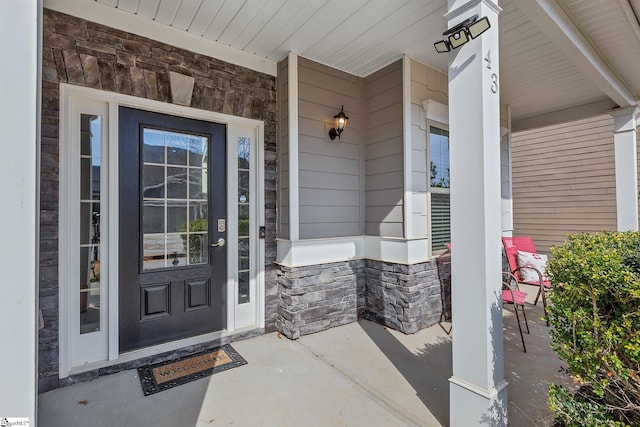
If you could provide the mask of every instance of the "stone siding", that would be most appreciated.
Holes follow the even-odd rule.
[[[364,309],[364,261],[359,260],[300,267],[292,267],[280,266],[277,281],[279,290],[277,328],[282,334],[291,339],[296,339],[303,335],[309,334],[333,327],[355,322]]]
[[[44,327],[39,334],[39,390],[43,392],[59,386],[58,371],[58,276],[59,256],[58,252],[59,186],[59,86],[61,82],[166,102],[170,102],[169,70],[195,78],[191,107],[264,121],[265,160],[266,270],[266,332],[274,331],[277,313],[276,254],[276,94],[275,77],[254,71],[209,57],[54,11],[45,9],[43,13],[42,91],[40,210],[40,255],[39,300],[44,319]]]
[[[437,267],[440,284],[441,297],[442,301],[441,316],[439,321],[445,320],[450,321],[452,317],[451,304],[451,255],[447,253],[436,258]]]
[[[449,264],[442,260],[440,273],[438,267],[438,259],[433,259],[427,262],[410,265],[398,264],[372,260],[366,260],[365,317],[406,333],[414,333],[439,321],[443,318],[443,307],[447,308],[446,298],[448,293],[450,299],[450,280]]]
[[[279,266],[278,275],[278,316],[276,327],[282,334],[291,339],[355,321],[361,318],[369,319],[405,333],[414,333],[443,320],[451,320],[451,290],[450,255],[443,255],[428,262],[411,265],[398,264],[371,260],[347,261],[327,264],[298,267]]]

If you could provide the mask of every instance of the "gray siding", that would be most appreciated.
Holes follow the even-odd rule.
[[[360,78],[299,57],[298,77],[299,119],[299,169],[300,239],[350,236],[362,234],[360,208],[362,201],[360,176],[362,165],[359,153],[361,121],[359,93]],[[330,141],[328,134],[334,115],[338,113],[342,104],[349,119],[347,126],[340,139]]]
[[[402,61],[398,61],[364,79],[364,100],[366,157],[366,235],[376,236],[403,237],[403,198],[404,194],[403,161],[403,120]]]
[[[568,233],[585,232],[596,232],[604,230],[616,230],[616,208],[613,118],[606,115],[514,134],[512,151],[513,165],[514,235],[527,235],[532,237],[539,251],[548,252],[550,246],[562,243]]]
[[[278,63],[277,80],[278,120],[278,142],[279,146],[278,173],[278,185],[279,189],[278,206],[278,237],[288,239],[289,237],[289,142],[288,138],[289,134],[288,109],[288,57]]]

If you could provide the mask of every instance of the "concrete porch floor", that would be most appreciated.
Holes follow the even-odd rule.
[[[233,343],[233,347],[247,360],[248,364],[147,397],[143,396],[136,370],[129,370],[42,394],[39,398],[39,427],[93,426],[171,427],[212,426],[446,426],[449,422],[449,378],[451,374],[451,339],[438,324],[410,336],[367,321],[360,321],[291,341],[274,333]],[[566,383],[568,379],[558,372],[563,363],[549,347],[548,329],[539,318],[543,309],[527,305],[531,335],[525,335],[528,353],[523,353],[512,306],[505,307],[505,375],[509,385],[509,426],[551,426],[552,418],[547,406],[547,391],[549,382]],[[530,299],[535,295],[535,288],[527,289]]]

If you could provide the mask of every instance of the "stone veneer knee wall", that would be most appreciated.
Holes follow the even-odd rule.
[[[365,297],[366,305],[365,316],[380,323],[408,334],[413,333],[432,325],[441,320],[450,304],[450,294],[447,285],[450,281],[449,264],[435,258],[427,262],[409,265],[370,260],[366,260],[366,276]]]
[[[39,334],[39,391],[44,392],[73,381],[73,377],[60,382],[58,375],[58,267],[60,263],[58,249],[59,195],[59,144],[59,128],[60,82],[170,103],[169,70],[195,78],[191,107],[264,121],[266,249],[265,280],[266,284],[265,331],[269,332],[275,330],[277,294],[275,261],[276,251],[276,86],[274,77],[209,57],[44,8],[43,15],[41,155],[40,200],[39,300],[44,320],[44,327]],[[124,369],[129,365],[103,370]],[[86,373],[84,377],[90,377],[96,373]]]
[[[276,323],[276,327],[282,334],[291,339],[296,339],[303,335],[354,322],[358,319],[364,308],[364,260],[356,260],[301,267],[292,267],[280,266],[278,273],[278,317]]]
[[[360,318],[368,318],[405,333],[414,333],[439,321],[450,319],[451,305],[450,282],[450,256],[445,255],[423,263],[408,265],[371,260],[347,261],[327,264],[299,267],[280,266],[278,273],[278,314],[276,328],[287,337],[291,339],[355,321]]]

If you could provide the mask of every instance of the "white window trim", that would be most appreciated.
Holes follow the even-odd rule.
[[[431,202],[431,193],[450,193],[450,190],[445,190],[430,186],[430,127],[432,126],[440,128],[449,132],[449,110],[448,106],[432,99],[423,99],[421,102],[425,115],[425,121],[426,127],[425,131],[427,175],[427,227],[429,243],[428,247],[429,257],[430,258],[443,252],[441,251],[433,253],[432,249]]]
[[[431,157],[430,148],[430,128],[433,127],[449,132],[449,125],[429,118],[429,114],[427,114],[425,136],[426,134],[427,178],[427,219],[428,217],[427,227],[429,242],[429,256],[433,257],[445,252],[445,250],[437,251],[433,252],[432,223],[432,193],[446,194],[450,194],[450,188],[431,187],[430,168],[430,161]],[[448,113],[446,117],[439,115],[439,119],[448,119]]]
[[[229,130],[227,137],[228,144],[234,146],[227,149],[228,194],[228,240],[237,244],[239,234],[237,225],[238,211],[238,167],[237,146],[238,138],[245,137],[250,139],[249,202],[251,207],[249,220],[250,228],[250,236],[259,236],[259,228],[264,225],[264,191],[262,191],[264,179],[263,124],[258,128],[247,126],[235,126]],[[238,270],[237,245],[235,249],[236,257],[228,256],[229,289],[233,288],[233,293],[229,294],[228,302],[233,301],[227,305],[228,309],[228,327],[233,324],[233,329],[250,327],[257,324],[260,328],[264,328],[264,286],[258,285],[264,282],[264,268],[265,252],[265,239],[253,238],[250,242],[250,303],[238,304]]]
[[[107,104],[79,96],[65,108],[65,115],[60,115],[60,181],[59,254],[60,260],[68,260],[67,265],[60,261],[59,276],[59,344],[60,349],[59,366],[60,372],[67,371],[73,366],[80,363],[75,358],[88,359],[106,358],[108,354],[108,311],[100,309],[100,331],[81,335],[79,329],[80,317],[78,309],[80,304],[78,267],[80,238],[78,230],[80,201],[80,122],[79,118],[81,113],[94,114],[101,117],[101,187],[101,234],[108,235],[111,230],[109,204],[113,188],[108,183],[109,171],[104,166],[109,164],[109,130],[108,125],[109,110]],[[101,272],[100,289],[100,307],[108,307],[109,291],[107,284],[114,270],[105,269]],[[103,239],[100,243],[101,264],[109,265],[113,253],[108,245],[109,239]],[[67,93],[61,92],[61,102],[67,101]]]
[[[258,236],[258,228],[265,225],[264,200],[264,122],[257,120],[249,119],[115,93],[60,83],[60,172],[59,307],[59,378],[201,343],[253,329],[265,327],[265,243]],[[237,187],[237,149],[231,144],[236,142],[236,132],[251,130],[252,142],[255,146],[255,171],[251,182],[255,184],[255,202],[251,214],[255,219],[252,226],[252,244],[255,248],[255,275],[252,279],[256,286],[253,306],[255,315],[253,324],[236,325],[235,312],[237,297],[236,280],[227,280],[227,329],[220,331],[120,354],[118,346],[118,179],[118,111],[120,106],[214,122],[227,125],[227,159],[233,154],[234,160],[227,168],[228,181]],[[72,330],[76,297],[69,278],[78,262],[69,255],[75,241],[70,233],[78,223],[79,213],[74,208],[71,185],[73,177],[69,175],[75,170],[71,158],[73,151],[69,145],[75,131],[73,118],[81,112],[78,107],[92,104],[104,115],[102,148],[103,164],[101,171],[101,181],[106,184],[101,208],[104,215],[101,226],[107,247],[101,255],[107,265],[103,287],[101,318],[105,319],[101,332],[104,345],[98,349],[99,356],[82,362],[74,361],[71,346],[75,336]],[[229,238],[228,253],[228,278],[237,276],[232,272],[237,270],[237,229],[235,230],[236,240]],[[233,193],[231,185],[227,192],[227,213],[230,235],[237,224],[230,208],[237,203],[237,191]]]

